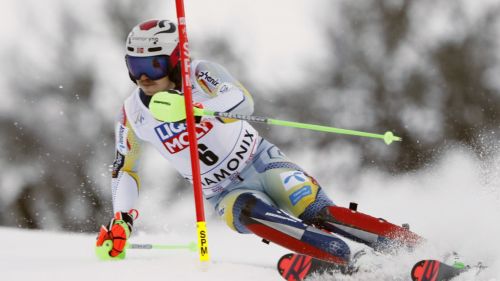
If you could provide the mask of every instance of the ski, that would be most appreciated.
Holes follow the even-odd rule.
[[[443,281],[448,280],[459,275],[469,269],[461,263],[456,263],[452,266],[444,263],[437,260],[421,260],[414,265],[411,271],[411,277],[413,281]]]
[[[352,268],[324,261],[305,255],[294,253],[289,253],[282,256],[277,263],[277,268],[280,275],[284,280],[291,281],[302,281],[314,274],[322,274],[327,273],[332,274],[336,273],[345,274],[353,274],[357,272],[357,269]],[[437,260],[432,260],[421,260],[414,265],[411,271],[411,279],[414,281],[447,281],[463,273],[472,269],[477,269],[477,274],[486,267],[481,262],[474,266],[465,265],[460,262],[456,262],[452,265],[447,264]]]
[[[329,271],[337,271],[341,272],[343,267],[339,265],[316,259],[309,256],[300,254],[293,253],[289,253],[284,255],[280,258],[278,262],[277,267],[279,273],[285,280],[290,281],[300,281],[304,280],[311,275],[315,273],[320,274]]]

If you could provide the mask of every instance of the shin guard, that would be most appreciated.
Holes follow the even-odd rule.
[[[323,208],[311,223],[321,228],[334,233],[338,234],[355,241],[363,243],[377,250],[384,251],[404,247],[413,248],[424,240],[421,237],[405,228],[388,222],[383,219],[374,217],[358,212],[354,209],[335,206],[331,206]]]
[[[341,265],[348,265],[350,258],[350,251],[348,245],[343,241],[330,233],[326,232],[305,224],[301,221],[274,207],[264,202],[250,193],[244,193],[239,196],[236,204],[242,207],[239,217],[240,222],[249,230],[255,234],[267,240],[280,245],[295,252]]]

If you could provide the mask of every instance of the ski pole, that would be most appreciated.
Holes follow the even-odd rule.
[[[274,125],[306,129],[317,131],[332,133],[358,136],[371,138],[382,139],[388,145],[395,141],[401,141],[401,138],[388,131],[383,134],[378,134],[352,130],[338,128],[313,124],[302,123],[268,118],[259,116],[235,114],[223,112],[217,112],[194,107],[194,114],[197,116],[210,116],[228,118],[248,121],[251,122],[264,123]],[[183,97],[180,95],[167,92],[159,92],[153,96],[150,102],[149,107],[152,114],[158,120],[166,122],[177,122],[186,119],[186,114],[184,110],[185,105]]]
[[[147,250],[151,249],[156,250],[180,250],[185,249],[193,252],[197,251],[197,246],[195,242],[190,242],[192,243],[184,244],[170,244],[172,245],[164,244],[143,244],[127,243],[126,248],[129,249],[142,249]]]

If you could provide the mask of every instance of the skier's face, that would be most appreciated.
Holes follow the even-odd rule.
[[[168,76],[161,78],[157,80],[152,80],[147,76],[143,74],[144,75],[141,75],[140,79],[136,81],[139,87],[143,90],[145,94],[151,96],[158,92],[167,90],[175,88],[175,84],[168,78]]]

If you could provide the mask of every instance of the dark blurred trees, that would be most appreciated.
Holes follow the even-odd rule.
[[[82,24],[70,17],[62,16],[60,21],[62,34],[40,34],[41,38],[45,37],[44,46],[49,50],[45,66],[30,60],[29,56],[18,56],[10,61],[9,88],[11,93],[15,93],[19,110],[8,117],[2,120],[2,131],[6,137],[2,146],[8,148],[3,154],[20,178],[20,186],[12,186],[6,188],[19,189],[16,200],[9,202],[2,213],[5,224],[31,228],[56,227],[75,231],[88,229],[89,222],[102,208],[102,194],[96,186],[96,172],[107,168],[102,164],[95,168],[96,155],[102,150],[102,145],[112,143],[112,132],[102,129],[104,118],[92,108],[92,93],[94,86],[94,79],[89,65],[78,65],[74,63],[79,51],[75,46],[83,29]]]
[[[74,16],[64,5],[60,14],[56,19],[60,32],[37,29],[38,44],[44,51],[38,53],[43,59],[34,59],[24,49],[13,46],[8,52],[19,54],[3,62],[11,67],[6,75],[10,94],[15,97],[17,110],[2,115],[0,126],[3,136],[0,142],[2,147],[2,162],[10,168],[1,172],[5,190],[10,190],[10,198],[4,196],[0,214],[0,224],[30,228],[47,228],[77,231],[95,231],[111,211],[109,167],[113,158],[114,135],[113,126],[114,108],[110,108],[111,114],[104,114],[96,107],[100,102],[95,65],[98,56],[91,57],[86,61],[80,61],[82,49],[80,45],[90,31],[88,22]],[[121,45],[132,26],[144,18],[154,8],[135,1],[107,1],[104,7],[108,28],[112,29]],[[102,52],[102,42],[95,42],[95,53]]]
[[[285,115],[294,116],[303,121],[331,124],[354,129],[379,132],[390,130],[403,138],[403,143],[386,148],[382,143],[356,138],[348,139],[360,149],[364,165],[374,164],[379,168],[399,172],[417,169],[432,161],[444,147],[456,143],[461,143],[481,152],[483,140],[498,141],[500,100],[499,87],[492,82],[494,76],[499,74],[498,69],[500,4],[485,10],[484,15],[474,18],[463,3],[455,1],[379,1],[343,1],[332,3],[324,22],[328,45],[318,47],[330,50],[330,55],[321,64],[304,66],[311,72],[303,87],[283,92],[277,100]],[[324,134],[300,133],[321,151],[342,137]],[[285,134],[279,141],[297,149],[302,144]],[[277,104],[272,102],[266,110],[271,111]],[[436,29],[446,29],[436,36]]]

